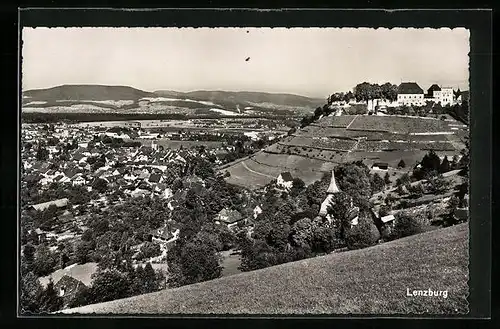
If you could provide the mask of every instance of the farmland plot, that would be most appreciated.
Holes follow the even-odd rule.
[[[448,122],[436,119],[427,119],[416,117],[406,117],[386,116],[382,117],[374,116],[359,116],[351,125],[348,129],[363,130],[388,131],[389,132],[414,133],[425,133],[450,131],[449,123]]]
[[[278,154],[270,154],[265,152],[257,155],[254,159],[257,162],[274,166],[279,166],[279,167],[295,169],[299,171],[323,171],[323,172],[332,170],[335,166],[335,163],[326,162],[321,160],[313,159],[308,158],[296,155]]]
[[[357,117],[354,115],[344,115],[342,116],[328,116],[321,119],[317,124],[318,126],[325,127],[344,128],[348,127],[351,122]]]
[[[252,170],[245,166],[244,161],[232,166],[222,171],[224,172],[228,171],[230,173],[230,177],[227,177],[226,180],[228,183],[253,189],[262,187],[269,183],[273,178]]]
[[[286,171],[290,172],[293,177],[297,177],[303,180],[306,185],[311,184],[317,180],[321,179],[321,178],[324,173],[319,171],[306,170],[302,171],[291,168],[281,167],[277,166],[273,166],[269,164],[260,163],[250,158],[246,163],[247,167],[253,170],[261,172],[273,177],[277,178],[280,174]]]
[[[346,155],[346,161],[351,162],[360,160],[364,161],[367,165],[371,166],[375,162],[385,162],[389,164],[389,166],[395,168],[401,159],[406,163],[406,166],[412,166],[417,164],[423,157],[427,152],[423,150],[412,150],[410,151],[383,151],[377,152],[355,151],[351,152]]]
[[[310,147],[323,149],[338,150],[347,151],[352,149],[356,143],[356,141],[343,139],[331,138],[312,138],[298,137],[294,137],[293,139],[284,144],[292,146],[306,147]]]

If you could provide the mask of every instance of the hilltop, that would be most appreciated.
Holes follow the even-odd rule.
[[[23,92],[23,112],[67,113],[65,112],[82,113],[157,113],[197,115],[227,115],[232,116],[280,114],[285,115],[300,115],[313,112],[315,108],[324,104],[325,100],[290,94],[279,94],[260,92],[201,91],[183,92],[164,90],[149,92],[126,86],[80,85],[63,85],[46,89],[28,90]]]
[[[184,93],[172,91],[155,91],[155,94],[166,97],[175,97],[187,99],[202,100],[207,100],[215,103],[233,106],[237,104],[241,107],[250,107],[268,105],[273,104],[277,106],[298,107],[303,107],[312,109],[324,105],[325,101],[324,99],[318,99],[292,94],[258,92],[238,91],[240,92],[220,91],[206,91],[204,90],[188,92]]]
[[[182,287],[129,298],[65,310],[61,313],[182,314],[204,313],[213,314],[358,314],[406,314],[427,312],[433,314],[463,314],[467,312],[468,280],[468,223],[408,237],[364,249],[332,254],[285,264]],[[407,290],[448,290],[447,297],[407,297]]]
[[[56,102],[59,100],[91,100],[95,101],[116,100],[136,100],[145,97],[155,97],[154,93],[144,91],[127,86],[88,85],[63,85],[45,89],[36,89],[24,91],[22,96],[26,96],[32,99],[43,100],[47,102]]]

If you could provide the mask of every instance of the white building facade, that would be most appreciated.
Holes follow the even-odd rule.
[[[423,89],[419,85],[414,82],[404,82],[399,85],[398,90],[397,101],[399,105],[413,106],[421,106],[425,105],[424,94]]]

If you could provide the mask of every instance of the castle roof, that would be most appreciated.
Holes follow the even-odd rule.
[[[398,87],[398,94],[423,94],[423,90],[422,89],[417,83],[413,82],[402,82]]]

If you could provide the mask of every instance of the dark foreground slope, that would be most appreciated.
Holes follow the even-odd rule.
[[[357,313],[372,314],[419,313],[423,312],[453,314],[467,312],[468,278],[468,223],[417,235],[365,249],[309,259],[183,287],[64,311],[64,313],[119,313],[168,314],[181,313],[250,314],[319,313],[342,314]],[[448,290],[448,297],[406,297],[407,289],[429,290]]]

